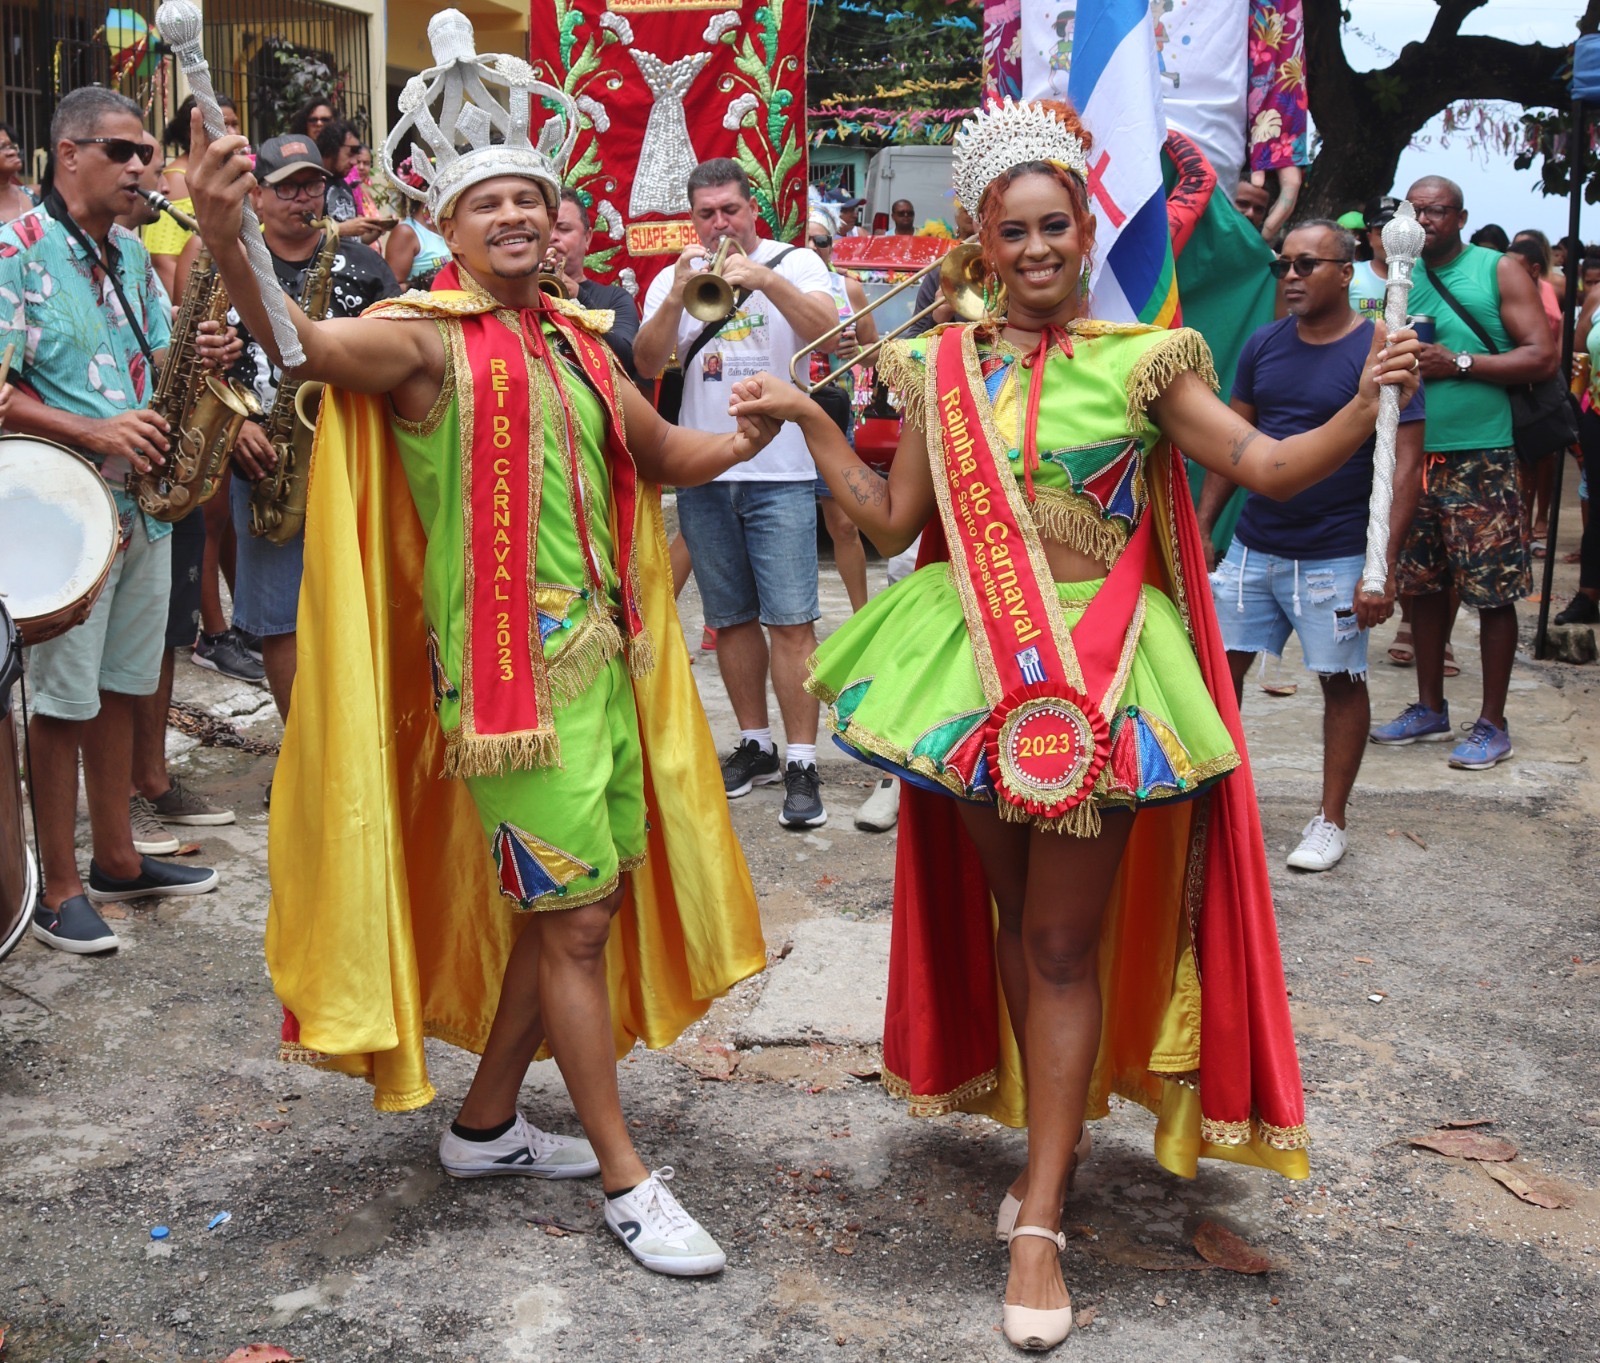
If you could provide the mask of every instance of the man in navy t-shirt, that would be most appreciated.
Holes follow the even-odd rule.
[[[1242,699],[1243,681],[1259,651],[1280,655],[1291,630],[1299,637],[1307,668],[1318,675],[1325,698],[1323,805],[1287,862],[1294,869],[1321,871],[1336,865],[1346,850],[1346,806],[1366,745],[1371,712],[1366,683],[1368,630],[1393,613],[1395,559],[1407,532],[1421,487],[1424,403],[1420,390],[1401,414],[1385,592],[1381,597],[1357,595],[1364,562],[1373,465],[1372,439],[1329,477],[1282,503],[1252,493],[1247,499],[1226,558],[1216,567],[1211,580],[1236,691]],[[1328,420],[1355,398],[1372,341],[1372,324],[1353,311],[1348,300],[1356,241],[1334,222],[1319,219],[1294,229],[1271,268],[1284,280],[1288,317],[1260,329],[1247,341],[1237,367],[1231,406],[1266,434],[1281,439],[1310,430]],[[1208,536],[1234,485],[1213,472],[1206,477],[1200,505],[1201,530]]]

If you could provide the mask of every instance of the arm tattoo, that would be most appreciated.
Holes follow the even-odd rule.
[[[843,477],[847,486],[859,505],[863,507],[870,506],[881,507],[886,497],[887,480],[864,467],[844,469]]]
[[[1260,432],[1254,429],[1249,429],[1247,433],[1239,436],[1234,440],[1230,452],[1231,463],[1235,466],[1239,464],[1245,451],[1249,445],[1259,438]]]

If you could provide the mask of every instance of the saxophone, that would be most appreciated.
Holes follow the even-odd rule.
[[[230,299],[208,252],[202,250],[191,270],[150,407],[169,423],[169,449],[164,466],[129,476],[127,488],[143,512],[166,523],[178,520],[215,495],[223,468],[245,420],[262,412],[254,396],[236,381],[203,370],[196,355],[196,339],[201,321],[225,322]]]
[[[271,410],[266,419],[265,431],[277,458],[272,472],[255,484],[251,495],[251,533],[277,544],[286,544],[303,529],[308,493],[312,443],[324,384],[312,381],[295,381],[282,376]],[[332,303],[332,273],[339,242],[338,230],[332,220],[322,220],[323,240],[303,282],[300,306],[312,322],[325,319]]]

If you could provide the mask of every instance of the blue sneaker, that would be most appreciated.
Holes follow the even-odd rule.
[[[1402,746],[1418,742],[1444,741],[1452,737],[1447,700],[1442,710],[1436,712],[1420,703],[1410,704],[1396,719],[1370,729],[1371,742],[1385,745]]]
[[[1449,765],[1454,768],[1469,770],[1486,770],[1515,755],[1507,729],[1501,729],[1488,720],[1481,718],[1473,723],[1467,737],[1454,748],[1449,758]]]

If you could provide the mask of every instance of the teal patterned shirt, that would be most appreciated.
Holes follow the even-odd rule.
[[[0,348],[15,343],[12,377],[28,386],[48,407],[92,418],[107,418],[148,406],[156,382],[108,275],[65,226],[40,208],[0,227]],[[145,247],[132,232],[113,225],[108,243],[122,289],[153,354],[168,346],[171,331],[162,290]],[[105,470],[125,526],[136,507],[121,485],[128,469],[123,464],[119,470]],[[145,528],[152,542],[171,533],[171,526],[145,516]],[[99,467],[103,457],[80,450]]]

